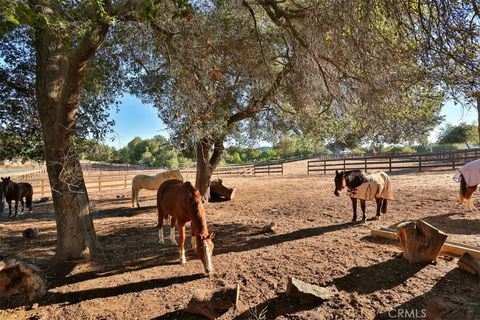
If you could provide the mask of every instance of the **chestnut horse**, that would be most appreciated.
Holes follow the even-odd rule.
[[[468,163],[459,169],[454,178],[456,180],[460,182],[460,188],[458,197],[460,204],[465,205],[467,209],[474,210],[476,209],[473,203],[472,196],[474,192],[477,188],[477,185],[480,184],[480,160],[476,160]]]
[[[32,186],[28,183],[16,183],[11,180],[10,177],[2,178],[1,176],[3,193],[8,204],[9,208],[9,218],[12,213],[11,203],[13,199],[15,202],[15,216],[17,216],[18,205],[18,201],[20,201],[22,205],[22,214],[24,211],[24,202],[23,198],[25,197],[26,201],[26,205],[30,212],[32,211],[32,202],[33,190]]]
[[[338,172],[336,169],[336,175],[334,179],[335,185],[334,195],[339,196],[339,191],[346,187],[349,189],[347,194],[351,197],[353,212],[353,217],[352,221],[355,222],[357,218],[357,200],[360,199],[362,214],[362,222],[366,222],[366,206],[365,201],[375,198],[377,206],[376,219],[380,219],[380,212],[386,215],[388,206],[388,200],[393,200],[393,197],[390,179],[386,173],[380,171],[372,174],[368,174],[360,170],[346,171],[342,171]]]
[[[164,245],[163,226],[164,220],[171,216],[171,224],[170,237],[172,244],[177,245],[175,238],[175,222],[179,230],[179,255],[180,264],[186,264],[184,244],[185,244],[185,224],[190,221],[191,224],[192,247],[196,252],[197,256],[202,262],[207,276],[213,272],[212,255],[214,246],[212,240],[214,237],[214,233],[208,231],[205,211],[203,207],[201,195],[192,185],[189,181],[185,182],[176,179],[172,179],[164,182],[159,188],[157,194],[158,223],[159,233],[159,243]]]

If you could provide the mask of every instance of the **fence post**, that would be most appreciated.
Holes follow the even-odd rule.
[[[326,160],[325,159],[323,160],[324,164],[324,174],[326,174]]]
[[[390,154],[389,159],[389,171],[391,174],[392,170],[392,157]]]
[[[283,175],[284,174],[283,171],[283,163],[281,163],[281,174]]]
[[[368,158],[364,157],[365,167],[365,171],[366,173],[368,169],[367,166],[367,159]]]
[[[343,171],[346,171],[346,162],[344,157],[343,160]]]
[[[455,152],[451,152],[452,158],[452,166],[454,170],[455,168]]]
[[[269,176],[270,174],[270,165],[267,165],[267,170]]]
[[[100,193],[101,189],[101,171],[99,172],[98,181],[98,190]]]
[[[422,170],[422,157],[423,156],[419,155],[419,172],[423,171]]]

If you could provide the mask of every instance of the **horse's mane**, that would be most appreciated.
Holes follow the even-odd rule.
[[[203,207],[202,200],[200,193],[196,188],[194,188],[190,181],[186,181],[184,184],[186,188],[190,191],[193,197],[192,206],[193,212],[192,223],[195,223],[197,227],[198,233],[197,235],[208,235],[208,230],[206,220],[206,214]]]
[[[347,187],[352,188],[356,188],[362,184],[368,181],[367,177],[363,171],[359,170],[353,170],[351,171],[345,171],[344,176]]]

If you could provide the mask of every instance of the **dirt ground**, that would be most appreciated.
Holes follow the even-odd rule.
[[[478,212],[468,212],[456,203],[457,183],[452,180],[453,171],[396,174],[391,176],[396,200],[391,202],[388,214],[380,220],[374,220],[375,202],[367,202],[367,223],[349,223],[352,217],[351,202],[344,193],[339,197],[334,196],[333,175],[294,175],[234,178],[224,177],[224,184],[238,187],[235,200],[226,202],[209,203],[206,207],[209,230],[216,232],[214,256],[215,276],[204,277],[201,262],[195,259],[187,237],[187,265],[178,265],[177,249],[169,244],[167,229],[165,246],[159,246],[156,225],[155,192],[141,192],[141,209],[130,207],[129,192],[91,195],[94,223],[98,237],[103,247],[103,254],[92,261],[81,263],[61,274],[49,275],[49,291],[34,309],[21,308],[0,310],[0,319],[201,319],[182,312],[189,299],[191,290],[239,283],[241,287],[241,309],[227,314],[224,319],[400,319],[398,310],[414,310],[417,317],[422,319],[426,301],[436,295],[453,301],[478,302],[480,298],[479,279],[457,268],[457,260],[442,255],[436,265],[410,265],[398,255],[402,252],[395,241],[370,237],[370,229],[391,226],[405,220],[421,218],[449,234],[449,240],[480,246],[480,221]],[[4,215],[0,220],[0,254],[4,259],[11,258],[42,264],[53,255],[55,246],[55,225],[51,202],[35,205],[35,213],[9,219]],[[340,292],[333,299],[313,305],[301,305],[284,297],[288,277],[294,277],[318,285],[335,285]],[[29,227],[39,228],[40,236],[31,240],[22,239],[22,231]],[[278,228],[275,233],[263,233],[262,227],[276,221]],[[264,318],[259,316],[262,310],[266,312]],[[475,203],[480,206],[477,194]]]

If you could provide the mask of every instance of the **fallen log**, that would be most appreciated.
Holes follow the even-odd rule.
[[[426,262],[424,263],[436,262],[439,253],[448,236],[448,235],[427,223],[421,220],[414,221],[410,221],[402,223],[396,227],[396,231],[399,237],[400,243],[403,250],[403,257],[409,261],[409,263],[419,263]]]
[[[210,183],[210,197],[214,200],[220,200],[223,198],[222,197],[228,200],[232,200],[235,198],[236,188],[229,188],[224,185],[223,184],[223,180],[219,178],[218,179],[212,180]]]
[[[466,252],[476,257],[480,257],[480,248],[464,244],[454,242],[450,241],[445,241],[445,242],[440,252],[443,253],[457,256],[461,256]],[[398,235],[394,229],[383,227],[379,229],[372,229],[371,232],[372,235],[381,237],[393,240],[398,240]]]
[[[240,286],[238,285],[220,288],[212,290],[198,289],[193,291],[193,294],[185,310],[186,312],[190,313],[203,315],[209,319],[215,319],[217,318],[226,312],[231,308],[237,306],[239,298]]]
[[[31,304],[42,297],[46,292],[46,277],[42,271],[33,265],[15,261],[6,264],[2,263],[0,273],[0,307],[6,307],[11,308]]]
[[[480,258],[475,257],[470,254],[467,252],[465,252],[462,257],[461,257],[457,263],[461,269],[462,269],[472,274],[476,275],[480,277]]]

